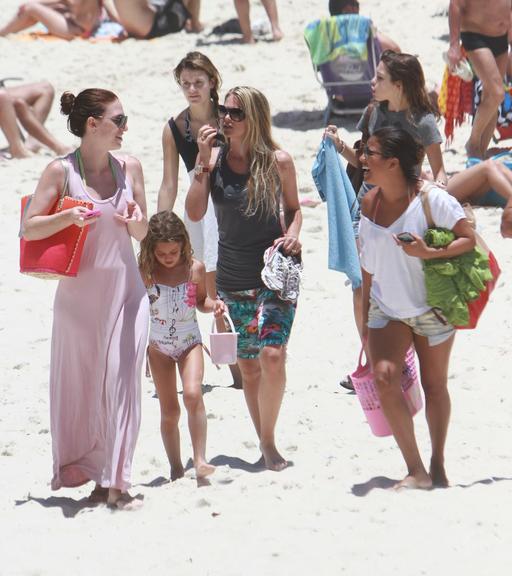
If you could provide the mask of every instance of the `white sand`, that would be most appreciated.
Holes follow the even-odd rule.
[[[150,380],[143,379],[143,421],[133,469],[133,493],[145,496],[142,511],[124,514],[85,507],[84,499],[91,487],[50,492],[51,446],[49,431],[48,382],[53,284],[19,275],[17,267],[19,202],[21,195],[32,192],[41,172],[51,157],[41,154],[31,160],[0,162],[0,244],[1,248],[0,363],[0,575],[198,575],[235,576],[249,574],[387,575],[506,574],[511,570],[507,542],[511,533],[512,472],[510,463],[512,395],[509,391],[512,353],[506,339],[510,332],[512,244],[499,237],[500,210],[477,210],[478,220],[504,271],[478,331],[458,333],[450,373],[453,415],[447,450],[447,467],[453,488],[425,493],[396,493],[373,487],[404,475],[403,462],[393,440],[372,437],[356,397],[338,387],[339,378],[356,367],[358,342],[352,320],[350,289],[344,286],[344,276],[327,270],[326,207],[304,208],[303,242],[305,247],[306,279],[289,348],[288,386],[278,427],[278,444],[294,465],[282,473],[251,473],[236,467],[236,457],[250,463],[258,459],[256,439],[241,392],[229,388],[229,372],[208,367],[205,380],[212,388],[205,396],[209,426],[208,456],[234,465],[217,470],[210,487],[198,489],[193,478],[158,485],[169,469],[159,435],[159,411]],[[161,173],[160,133],[166,119],[183,108],[183,98],[168,72],[187,51],[197,47],[207,53],[222,72],[225,89],[236,84],[252,84],[267,93],[276,119],[275,137],[295,158],[301,195],[317,197],[309,172],[322,134],[321,113],[326,97],[315,81],[302,35],[304,24],[327,11],[322,0],[280,0],[279,5],[285,40],[245,47],[207,40],[199,47],[198,38],[184,33],[152,42],[126,41],[123,45],[0,40],[1,76],[21,76],[26,80],[50,79],[58,92],[96,86],[111,88],[119,94],[130,119],[125,148],[143,163],[150,212],[154,212]],[[447,18],[431,17],[448,3],[438,0],[361,2],[380,28],[399,42],[403,50],[420,55],[428,79],[440,82]],[[204,21],[211,27],[234,15],[231,0],[204,1]],[[450,171],[463,165],[462,148],[468,129],[458,130],[453,151],[445,155]],[[47,124],[63,141],[73,143],[55,104]],[[423,413],[415,419],[420,448],[428,462],[428,434]],[[182,442],[184,459],[192,453],[184,416]],[[17,0],[2,0],[2,21],[16,9]],[[348,141],[356,140],[354,119],[348,123]],[[255,19],[264,14],[259,4],[254,9]],[[180,204],[186,188],[182,179]]]

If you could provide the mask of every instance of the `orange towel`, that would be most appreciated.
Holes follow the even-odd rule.
[[[445,120],[445,126],[444,130],[446,138],[447,146],[453,138],[455,126],[460,126],[468,116],[473,115],[473,89],[474,85],[473,81],[465,82],[457,76],[450,74],[448,66],[446,66],[438,99],[438,104],[441,114]]]

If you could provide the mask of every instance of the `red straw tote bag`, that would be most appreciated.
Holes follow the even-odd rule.
[[[23,218],[32,198],[32,194],[21,198],[20,260],[20,272],[26,274],[47,279],[51,278],[56,279],[64,277],[76,277],[78,272],[83,249],[88,232],[88,226],[80,227],[73,224],[49,237],[38,240],[25,240],[22,236]],[[81,201],[66,195],[69,179],[69,165],[67,161],[61,161],[65,171],[65,182],[59,197],[48,213],[54,214],[76,206],[82,206],[91,210],[93,206],[92,202]]]

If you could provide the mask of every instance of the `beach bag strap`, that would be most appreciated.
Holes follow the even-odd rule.
[[[69,163],[66,159],[62,158],[61,157],[60,161],[65,173],[65,177],[63,186],[59,196],[59,203],[61,204],[68,190],[69,184],[70,172],[70,168]]]
[[[61,207],[68,188],[69,182],[69,173],[70,171],[69,164],[66,159],[61,158],[60,161],[65,173],[64,183],[59,195],[57,202],[58,209]],[[21,240],[24,232],[23,223],[25,215],[30,205],[34,195],[34,193],[27,198],[26,202],[22,202],[21,216],[20,221],[20,226],[18,236]]]
[[[428,200],[428,195],[430,190],[433,185],[428,182],[424,182],[424,183],[420,190],[420,197],[422,205],[423,210],[427,221],[427,227],[431,228],[435,227],[435,223],[433,219],[431,211],[430,204]]]

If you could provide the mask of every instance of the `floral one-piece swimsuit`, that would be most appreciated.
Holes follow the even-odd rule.
[[[196,300],[197,284],[187,281],[175,286],[171,286],[155,283],[147,288],[150,305],[150,324],[149,345],[177,362],[181,357],[198,344],[202,342],[196,314]]]

